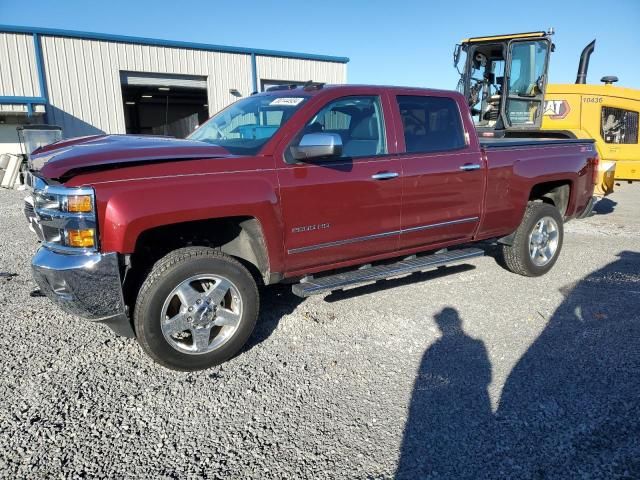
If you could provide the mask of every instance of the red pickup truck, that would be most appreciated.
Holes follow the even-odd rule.
[[[183,370],[203,369],[227,360],[239,351],[251,334],[259,314],[259,286],[289,281],[295,294],[303,297],[462,261],[484,253],[471,243],[493,238],[501,246],[506,266],[515,273],[531,276],[545,274],[557,260],[563,241],[563,222],[590,213],[598,159],[592,140],[505,140],[482,143],[477,136],[463,95],[451,91],[370,86],[327,86],[312,84],[303,87],[281,86],[239,100],[199,127],[187,140],[148,136],[102,135],[62,141],[36,151],[30,161],[32,195],[26,200],[25,213],[42,244],[32,260],[34,277],[43,292],[68,312],[108,325],[121,335],[135,336],[151,358],[168,367]]]

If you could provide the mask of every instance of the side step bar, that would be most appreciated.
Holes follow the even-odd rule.
[[[295,295],[305,298],[309,296],[328,292],[375,281],[404,275],[433,268],[461,262],[468,259],[483,256],[484,250],[476,248],[466,248],[402,260],[396,263],[364,268],[313,279],[293,285],[292,290]]]

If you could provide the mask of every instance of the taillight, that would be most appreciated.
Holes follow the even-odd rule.
[[[596,152],[595,156],[590,159],[592,163],[593,170],[592,171],[592,176],[593,184],[597,186],[598,180],[598,174],[599,164],[600,158],[599,160],[599,156]]]

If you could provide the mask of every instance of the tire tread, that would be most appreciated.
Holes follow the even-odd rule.
[[[162,279],[167,271],[187,260],[202,258],[212,258],[224,261],[233,265],[247,275],[248,278],[252,279],[252,284],[255,296],[259,302],[259,292],[252,275],[246,267],[240,262],[234,258],[220,251],[207,247],[184,247],[172,251],[157,261],[152,268],[142,285],[138,293],[134,309],[134,327],[137,339],[144,351],[159,363],[169,368],[176,370],[183,370],[164,361],[164,359],[155,354],[146,340],[146,336],[144,333],[144,322],[138,313],[142,310],[142,305],[147,299],[147,297],[156,283]]]
[[[508,270],[519,275],[533,277],[541,274],[534,271],[526,264],[522,253],[526,248],[528,251],[528,231],[527,226],[531,218],[540,215],[541,211],[550,208],[556,208],[552,205],[541,202],[529,202],[527,206],[521,222],[515,234],[511,245],[502,245],[501,248],[502,257]],[[562,246],[560,243],[556,255],[556,259],[559,254]],[[559,225],[562,230],[562,224]],[[554,261],[551,266],[556,262]]]

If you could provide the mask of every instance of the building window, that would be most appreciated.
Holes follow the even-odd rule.
[[[460,149],[465,146],[464,132],[458,107],[455,101],[449,98],[441,97],[415,96],[398,96],[397,100],[403,124],[406,152],[413,153],[425,153]]]
[[[607,107],[603,106],[601,113],[601,135],[606,143],[617,144],[638,144],[638,129],[639,113],[612,107]]]

